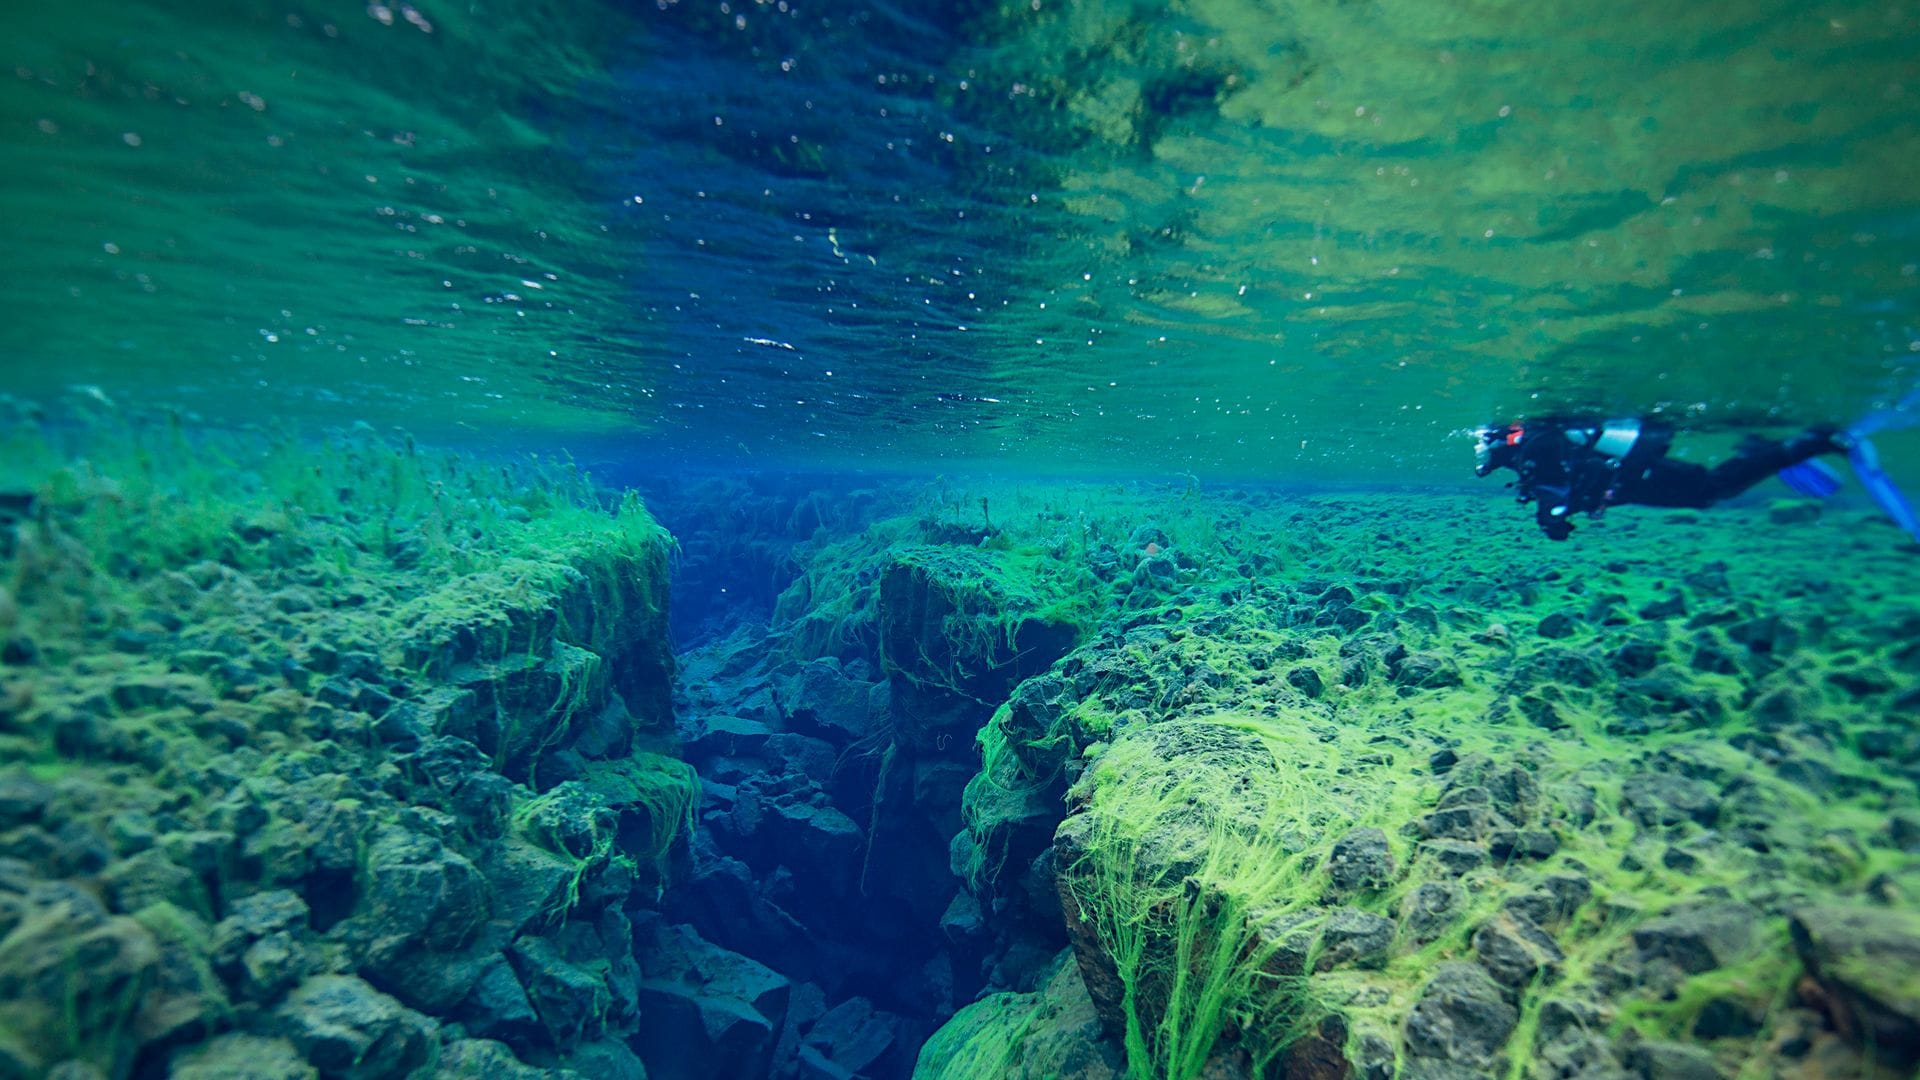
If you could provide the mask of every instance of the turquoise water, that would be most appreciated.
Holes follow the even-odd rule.
[[[1840,493],[1824,500],[1773,479],[1803,429],[1867,416],[1892,481],[1920,489],[1920,5],[1910,0],[1701,4],[1390,0],[851,0],[74,1],[0,16],[0,976],[0,1080],[734,1080],[1346,1080],[1911,1080],[1920,1059],[1920,550],[1825,442]],[[1557,416],[1644,421],[1633,468],[1572,460]],[[1524,495],[1473,473],[1481,425],[1509,422]]]
[[[9,15],[4,226],[15,311],[1,332],[16,390],[95,385],[115,399],[185,404],[207,417],[399,421],[452,439],[557,442],[724,465],[837,462],[908,471],[1090,462],[1130,472],[1362,479],[1459,476],[1453,430],[1543,406],[1668,413],[1707,431],[1848,418],[1915,380],[1915,12],[1900,4],[1644,6],[1345,4],[1066,4],[780,9],[777,4],[296,9],[232,2],[194,7],[114,2]]]

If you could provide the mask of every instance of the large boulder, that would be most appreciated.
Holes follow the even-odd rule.
[[[592,968],[571,961],[553,941],[545,937],[523,936],[509,947],[505,954],[552,1044],[564,1050],[597,1037],[604,1031],[608,1012],[613,1006],[612,992],[604,976]]]
[[[354,976],[329,974],[311,977],[294,989],[274,1014],[275,1026],[315,1068],[332,1080],[403,1080],[428,1061],[434,1030],[432,1022]]]
[[[22,892],[0,892],[0,1024],[0,1061],[10,1060],[26,1075],[37,1075],[71,1055],[76,1047],[91,1048],[87,1061],[117,1076],[129,1065],[140,1043],[140,1032],[150,1026],[143,1014],[147,997],[161,979],[162,949],[154,935],[132,917],[109,915],[91,895],[64,883],[34,882]]]
[[[1794,944],[1809,973],[1819,984],[1831,1018],[1846,1039],[1869,1043],[1892,1061],[1910,1066],[1920,1063],[1920,914],[1909,908],[1875,908],[1852,905],[1809,906],[1793,912],[1789,924]]]

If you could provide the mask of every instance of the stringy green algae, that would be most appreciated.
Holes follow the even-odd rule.
[[[1087,809],[1063,827],[1073,858],[1061,868],[1078,914],[1096,932],[1124,987],[1127,1057],[1134,1076],[1197,1076],[1224,1030],[1242,1029],[1259,1066],[1272,1059],[1324,1012],[1312,1000],[1306,975],[1273,971],[1270,964],[1285,938],[1262,932],[1268,921],[1313,904],[1327,885],[1317,859],[1327,840],[1360,825],[1384,825],[1411,815],[1414,790],[1343,779],[1370,771],[1365,734],[1349,727],[1313,732],[1298,718],[1220,713],[1137,728],[1101,754],[1071,796]]]

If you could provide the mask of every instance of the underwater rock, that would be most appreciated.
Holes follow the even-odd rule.
[[[1605,681],[1607,668],[1590,647],[1547,646],[1539,649],[1516,662],[1513,677],[1516,686],[1529,688],[1544,685],[1589,689],[1599,686]]]
[[[213,927],[209,963],[241,999],[268,1005],[318,968],[318,961],[309,955],[308,932],[310,909],[302,898],[289,890],[273,890],[234,900],[227,917]]]
[[[448,849],[436,839],[397,827],[382,827],[370,841],[365,857],[366,869],[365,899],[349,921],[348,936],[363,943],[368,962],[378,967],[412,946],[441,953],[456,950],[466,945],[491,913],[491,896],[487,880],[467,858]]]
[[[1503,862],[1518,860],[1545,860],[1559,850],[1559,840],[1552,831],[1540,829],[1510,830],[1512,829],[1493,830],[1488,839],[1488,849],[1493,859]]]
[[[757,961],[706,941],[692,926],[668,924],[658,916],[648,916],[637,929],[652,965],[644,982],[676,981],[694,987],[709,996],[734,998],[745,1003],[777,1027],[784,1021],[793,987],[789,979]]]
[[[147,994],[161,979],[162,949],[152,933],[133,918],[109,914],[93,897],[71,884],[28,880],[20,891],[0,890],[0,970],[0,1034],[0,1053],[17,1061],[28,1076],[52,1067],[79,1046],[97,1047],[100,1061],[116,1073],[130,1061],[144,1031],[162,1034],[173,1026],[142,1014],[149,1006]]]
[[[1389,665],[1393,682],[1404,691],[1431,690],[1463,685],[1464,679],[1457,663],[1451,656],[1434,652],[1410,652]]]
[[[757,756],[774,732],[770,726],[759,721],[724,715],[709,715],[698,718],[684,728],[683,750],[689,759],[700,763],[716,757]]]
[[[788,680],[778,695],[789,729],[801,734],[817,736],[842,745],[864,736],[872,723],[871,707],[873,684],[848,678],[837,658],[825,657],[802,664],[798,673]]]
[[[1920,1064],[1920,916],[1910,909],[1876,908],[1853,905],[1819,905],[1793,911],[1788,923],[1796,950],[1821,992],[1825,1009],[1843,1038],[1866,1042],[1902,1065]]]
[[[320,1071],[303,1058],[300,1052],[289,1040],[235,1032],[225,1034],[175,1054],[168,1064],[168,1080],[319,1080]]]
[[[1052,961],[1039,989],[1031,993],[992,993],[962,1008],[922,1046],[913,1076],[916,1080],[961,1080],[968,1077],[999,1076],[1011,1080],[1048,1080],[1071,1077],[1077,1080],[1116,1080],[1127,1075],[1122,1050],[1106,1035],[1071,954],[1064,951]]]
[[[519,1043],[539,1037],[540,1021],[525,990],[504,954],[496,954],[483,968],[465,997],[454,1011],[454,1015],[471,1034],[484,1038],[507,1040]]]
[[[1525,915],[1511,909],[1505,909],[1474,932],[1472,943],[1480,962],[1497,981],[1510,988],[1520,989],[1542,976],[1551,983],[1565,957],[1555,940]]]
[[[1441,808],[1422,816],[1417,823],[1419,834],[1429,840],[1465,842],[1484,841],[1496,823],[1508,824],[1495,813],[1483,789],[1470,789],[1478,792],[1483,801],[1476,803],[1459,803]]]
[[[1318,671],[1311,667],[1301,666],[1290,669],[1285,676],[1288,683],[1310,699],[1318,699],[1325,691],[1324,683]]]
[[[1328,873],[1335,887],[1342,891],[1377,890],[1388,887],[1395,879],[1395,867],[1385,832],[1377,827],[1364,827],[1351,830],[1334,843],[1327,864]]]
[[[1695,778],[1662,772],[1638,772],[1628,778],[1621,788],[1622,809],[1643,827],[1670,829],[1690,822],[1711,828],[1720,817],[1721,803],[1711,785]]]
[[[352,975],[314,975],[295,988],[274,1014],[278,1030],[324,1075],[342,1080],[401,1080],[427,1061],[434,1029],[430,1021]]]
[[[1578,622],[1572,614],[1564,611],[1556,611],[1542,618],[1535,630],[1541,637],[1551,639],[1562,639],[1572,636],[1578,627]]]
[[[0,830],[37,822],[54,796],[54,789],[35,779],[23,769],[13,768],[0,774]]]
[[[1605,655],[1607,665],[1619,678],[1636,678],[1647,674],[1655,669],[1665,658],[1665,650],[1659,642],[1648,640],[1631,640],[1620,645]]]
[[[1459,888],[1449,883],[1428,881],[1416,886],[1402,902],[1400,912],[1401,921],[1413,942],[1424,943],[1430,941],[1452,927],[1460,909],[1461,897]]]
[[[565,1058],[571,1068],[567,1070],[555,1070],[551,1080],[648,1080],[647,1070],[642,1060],[626,1042],[611,1038],[606,1038],[574,1048]]]
[[[689,926],[673,926],[652,919],[641,926],[641,938],[653,967],[639,983],[639,1049],[652,1078],[702,1078],[706,1076],[763,1076],[793,990],[788,979],[755,961],[706,941]]]
[[[571,1069],[548,1069],[528,1065],[518,1059],[504,1042],[479,1038],[465,1038],[451,1041],[441,1048],[437,1063],[437,1074],[442,1076],[481,1078],[488,1080],[574,1080],[584,1075]],[[608,1071],[588,1074],[596,1078],[604,1077],[613,1080],[615,1073]]]
[[[1318,932],[1327,919],[1327,912],[1322,908],[1310,907],[1270,913],[1256,912],[1251,915],[1257,952],[1265,956],[1260,969],[1265,974],[1284,979],[1307,975]]]
[[[1748,905],[1734,902],[1711,902],[1681,907],[1641,923],[1633,929],[1631,936],[1641,965],[1666,964],[1685,974],[1697,974],[1727,966],[1742,959],[1750,945],[1757,913]]]
[[[1491,1075],[1499,1072],[1497,1054],[1517,1024],[1520,1016],[1485,969],[1471,963],[1445,962],[1438,967],[1406,1017],[1406,1052],[1416,1070],[1426,1062],[1480,1071],[1469,1075]]]
[[[1662,621],[1686,616],[1688,609],[1684,594],[1676,590],[1663,599],[1643,605],[1637,613],[1641,619],[1651,621]]]
[[[756,1077],[766,1074],[776,1031],[770,1020],[739,998],[704,995],[697,987],[675,982],[643,980],[640,990],[641,1016],[639,1043],[650,1080],[703,1080],[718,1076]]]
[[[548,1039],[563,1051],[597,1038],[603,1030],[613,1001],[606,980],[597,972],[569,961],[550,939],[523,935],[507,949],[506,956],[542,1024]]]
[[[849,1077],[865,1072],[893,1048],[897,1035],[894,1019],[877,1012],[868,1000],[854,996],[830,1009],[813,1023],[802,1039],[800,1053],[804,1063],[810,1051]]]
[[[816,785],[825,785],[832,779],[839,755],[832,744],[823,739],[792,733],[774,733],[763,742],[759,755],[766,763],[766,772],[769,777],[804,780]]]
[[[1319,950],[1315,962],[1315,971],[1324,972],[1342,965],[1361,967],[1374,966],[1384,961],[1386,953],[1394,939],[1395,925],[1391,919],[1350,908],[1341,908],[1331,913],[1321,929]]]
[[[212,916],[212,906],[204,878],[169,858],[158,849],[148,849],[107,865],[98,877],[112,908],[120,913],[131,913],[154,903],[173,903],[204,918]]]
[[[1534,1045],[1531,1051],[1542,1075],[1571,1078],[1577,1077],[1613,1080],[1624,1076],[1612,1042],[1602,1034],[1606,1026],[1606,1019],[1601,1010],[1590,1002],[1574,998],[1553,996],[1541,1001]]]
[[[1725,1080],[1726,1075],[1717,1064],[1712,1054],[1704,1049],[1680,1043],[1655,1040],[1644,1040],[1628,1046],[1623,1055],[1624,1065],[1643,1080]]]
[[[865,838],[861,829],[851,818],[831,806],[781,801],[771,805],[764,824],[769,852],[775,852],[796,875],[836,896],[844,894],[853,884]]]

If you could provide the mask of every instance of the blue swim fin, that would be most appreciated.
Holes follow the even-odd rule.
[[[1778,477],[1785,485],[1798,494],[1811,498],[1824,499],[1836,493],[1841,485],[1840,477],[1829,467],[1816,459],[1810,459],[1787,467],[1778,472]]]
[[[1857,429],[1850,429],[1849,457],[1856,476],[1894,523],[1909,534],[1916,542],[1920,542],[1920,520],[1911,504],[1881,468],[1877,452],[1868,438]]]

